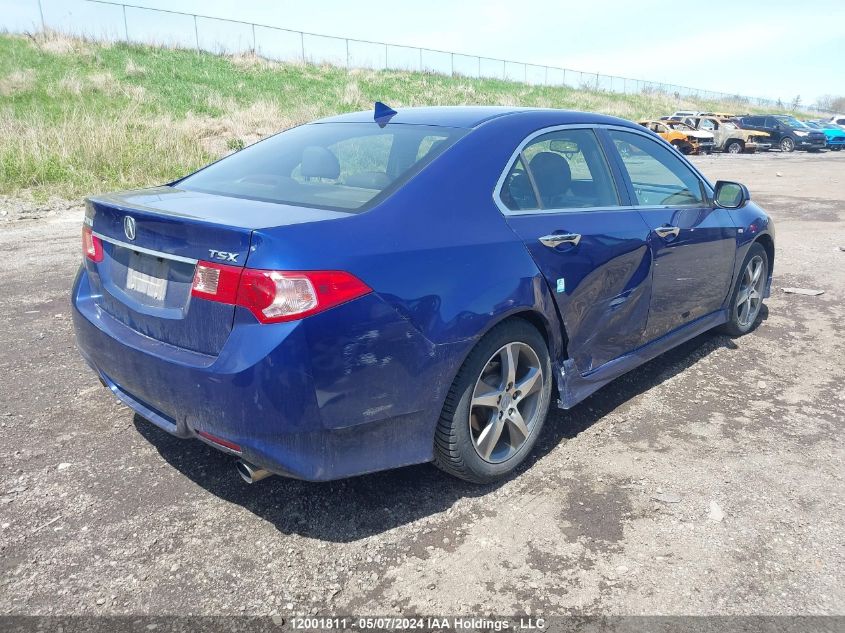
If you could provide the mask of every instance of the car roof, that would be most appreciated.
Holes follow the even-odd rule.
[[[536,108],[501,106],[436,106],[434,107],[396,107],[396,114],[389,119],[390,124],[410,124],[462,128],[473,128],[491,120],[506,117],[536,116],[546,114],[554,117],[557,124],[613,124],[631,126],[631,122],[600,114],[549,108]],[[313,123],[356,122],[372,122],[374,118],[374,110],[367,110],[323,118]]]

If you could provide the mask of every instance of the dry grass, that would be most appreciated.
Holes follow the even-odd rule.
[[[215,157],[204,150],[196,135],[184,121],[177,124],[171,121],[138,119],[131,110],[105,127],[97,113],[79,111],[59,121],[47,123],[42,119],[31,117],[16,118],[0,116],[0,172],[3,180],[10,179],[24,189],[35,189],[48,194],[66,194],[69,182],[78,190],[92,192],[115,188],[128,188],[164,182],[184,173],[186,164],[200,165]]]
[[[147,73],[146,69],[142,66],[137,64],[133,59],[129,59],[126,64],[125,69],[125,73],[127,77],[144,77]]]
[[[28,69],[24,70],[17,70],[10,73],[6,76],[0,79],[0,96],[10,96],[17,93],[25,92],[31,90],[35,87],[36,79],[35,71]]]

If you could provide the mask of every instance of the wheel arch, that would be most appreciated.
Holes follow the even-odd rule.
[[[773,274],[775,254],[774,241],[771,235],[767,233],[763,233],[756,238],[753,243],[759,243],[765,250],[767,255],[769,266],[769,279],[767,283],[767,287],[770,287]]]

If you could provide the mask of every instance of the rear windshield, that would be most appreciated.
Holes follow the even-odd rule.
[[[464,134],[466,130],[443,127],[395,124],[381,127],[374,123],[331,123],[306,125],[290,129],[244,149],[182,180],[177,186],[187,190],[274,202],[346,211],[363,211],[384,198]]]

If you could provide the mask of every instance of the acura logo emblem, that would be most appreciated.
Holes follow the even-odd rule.
[[[123,224],[124,232],[127,239],[131,241],[136,238],[136,222],[134,218],[128,215],[124,217]]]

